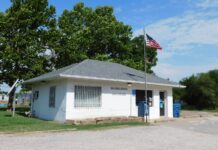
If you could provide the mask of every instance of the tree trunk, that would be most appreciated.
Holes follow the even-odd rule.
[[[17,95],[15,95],[16,87],[14,87],[10,93],[9,95],[9,99],[7,109],[8,111],[12,111],[13,106],[13,102],[15,98],[13,98]]]

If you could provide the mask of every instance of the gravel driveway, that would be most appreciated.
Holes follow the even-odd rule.
[[[0,135],[0,150],[22,150],[26,149],[31,150],[95,150],[171,150],[169,149],[178,150],[218,150],[218,117],[210,117],[208,118],[203,118],[181,119],[182,120],[166,123],[162,123],[147,127],[134,127],[118,129],[114,129],[97,131],[84,131],[68,132],[52,133],[18,134],[12,135],[4,134]]]

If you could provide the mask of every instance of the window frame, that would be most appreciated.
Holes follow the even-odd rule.
[[[37,90],[33,92],[33,98],[34,102],[36,100],[38,100],[39,95],[39,91]]]
[[[56,102],[56,86],[51,86],[49,89],[49,108],[55,108]],[[52,92],[54,92],[54,96],[53,97]]]
[[[148,102],[147,100],[148,104],[150,100],[149,97],[148,92],[151,92],[152,97],[151,95],[150,99],[151,97],[152,106],[149,107],[153,107],[154,94],[154,90],[149,90],[151,89],[147,90],[146,89],[146,94]],[[135,96],[137,96],[137,92],[140,91],[138,92],[143,92],[143,97],[144,97],[143,101],[145,101],[145,90],[136,90],[135,92]],[[135,105],[138,106],[138,104],[142,101],[140,100],[139,102],[139,99],[138,101],[136,97]]]
[[[147,98],[149,106],[149,107],[153,107],[154,105],[154,91],[152,90],[147,90]],[[151,92],[151,97],[149,97],[148,92]],[[150,99],[149,100],[149,98],[150,98]]]
[[[81,85],[75,85],[74,88],[74,108],[98,108],[102,107],[102,88],[101,86],[97,86]],[[87,99],[83,99],[86,100],[87,104],[85,104],[85,102],[82,104],[77,104],[79,103],[75,101],[77,101],[77,93],[76,95],[77,91],[76,92],[77,88],[77,87],[84,88],[82,92],[81,90],[80,93],[81,91],[83,95],[85,91],[84,90],[86,88],[94,88],[99,89],[98,93],[99,92],[98,98],[99,100],[99,104],[95,105],[92,103],[90,103],[90,100],[88,103]],[[83,97],[85,97],[84,95]],[[83,105],[85,106],[82,106]]]

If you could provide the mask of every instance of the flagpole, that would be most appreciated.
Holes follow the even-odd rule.
[[[147,58],[146,49],[146,37],[145,30],[143,27],[144,41],[144,62],[145,76],[145,96],[146,110],[145,109],[146,114],[145,112],[146,118],[146,123],[148,123],[148,107],[147,92],[147,82],[146,84],[147,80],[147,74],[146,76],[147,71],[147,67],[146,60],[147,62],[146,58],[147,60],[146,56]]]

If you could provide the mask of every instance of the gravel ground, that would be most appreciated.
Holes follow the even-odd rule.
[[[190,118],[203,116],[201,117],[208,117],[216,115],[218,116],[218,113],[216,112],[212,112],[198,111],[194,111],[182,110],[181,112],[181,116],[185,118]]]
[[[181,119],[173,122],[163,123],[156,124],[148,127],[134,127],[118,129],[114,129],[97,131],[77,131],[71,132],[49,133],[13,134],[0,134],[0,150],[22,150],[26,149],[31,150],[74,150],[72,149],[81,150],[171,150],[169,149],[177,150],[218,150],[218,117],[210,117],[208,118],[197,118]]]

